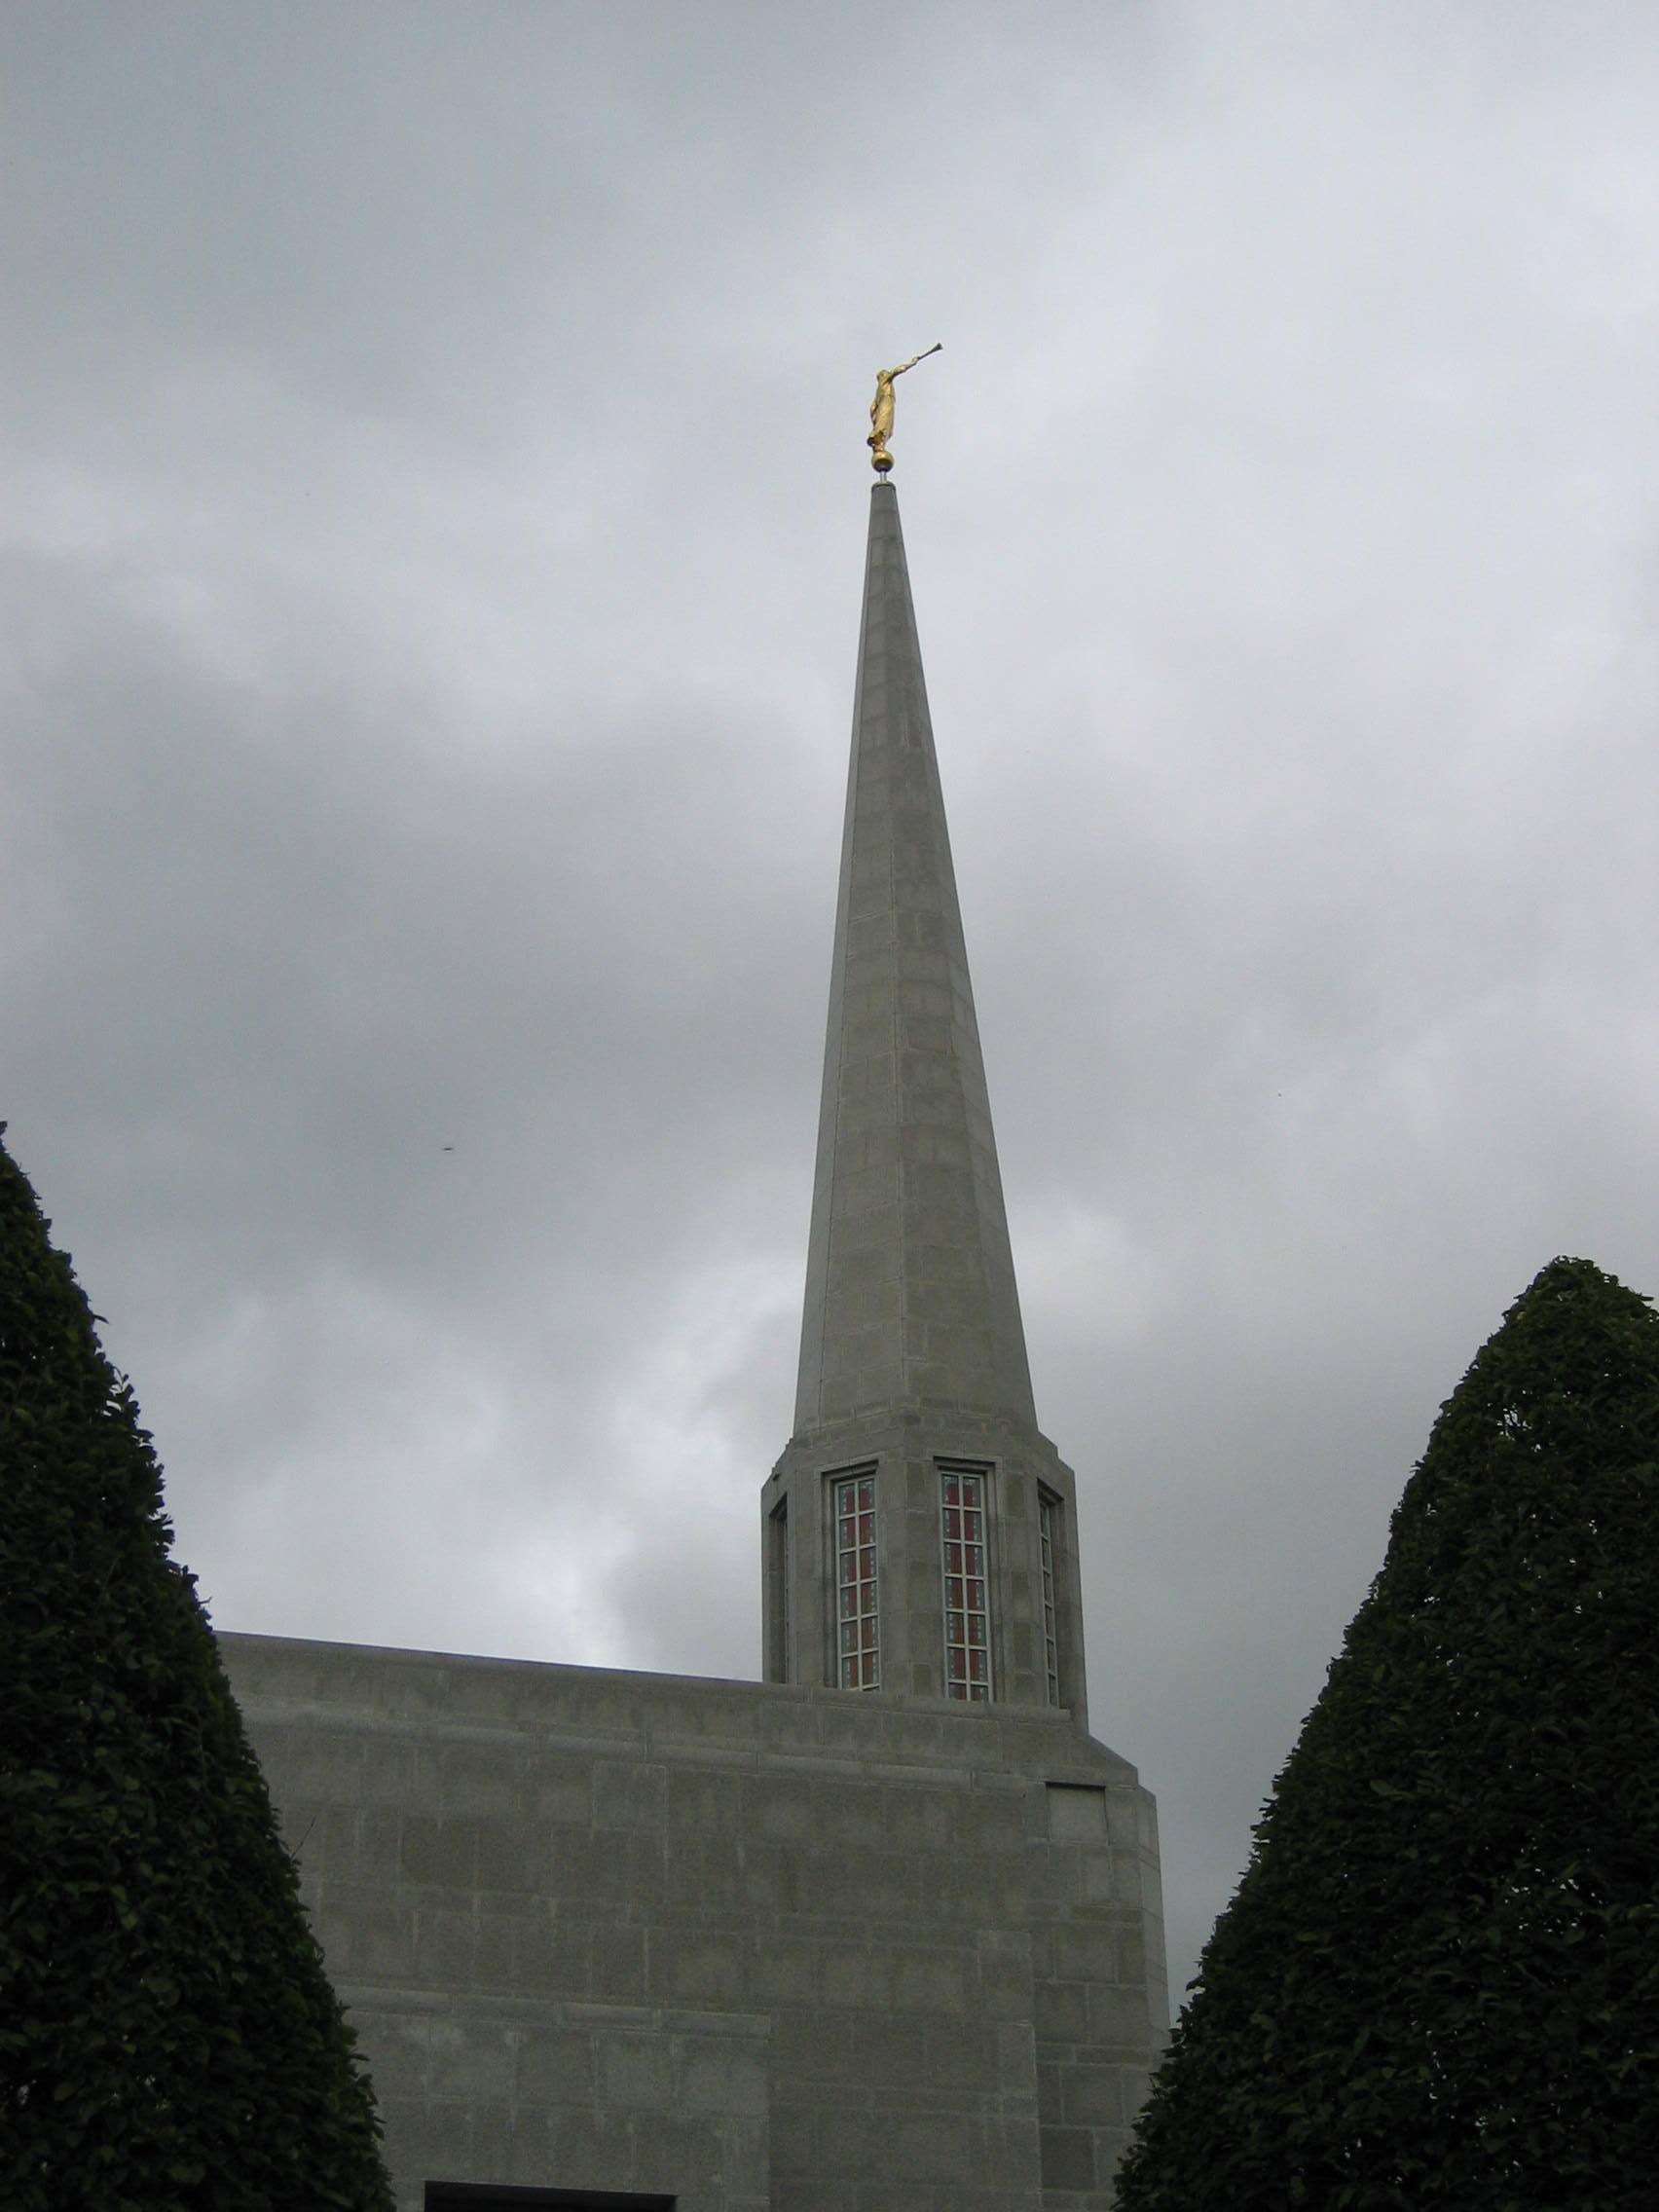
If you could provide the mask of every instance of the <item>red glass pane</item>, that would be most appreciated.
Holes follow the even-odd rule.
[[[986,1655],[982,1649],[974,1649],[969,1655],[971,1676],[974,1680],[980,1681],[985,1678]]]
[[[861,1514],[859,1521],[858,1537],[861,1544],[870,1544],[873,1540],[873,1515],[867,1511]]]
[[[859,1553],[859,1573],[861,1581],[873,1579],[875,1569],[873,1548],[864,1548]]]

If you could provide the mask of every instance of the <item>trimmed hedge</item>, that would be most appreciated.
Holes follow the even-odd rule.
[[[1461,2212],[1647,2212],[1659,2181],[1659,1323],[1648,1302],[1583,1261],[1558,1259],[1521,1296],[1447,1404],[1395,1515],[1386,1560],[1264,1812],[1249,1870],[1217,1927],[1119,2179],[1119,2212],[1339,2212],[1444,2205]]]
[[[13,2212],[390,2212],[372,2096],[299,1899],[296,1879],[191,1577],[172,1562],[158,1464],[129,1385],[109,1368],[67,1259],[54,1250],[29,1184],[0,1145],[0,2200]]]

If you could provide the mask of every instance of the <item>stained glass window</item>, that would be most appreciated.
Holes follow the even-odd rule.
[[[1039,1509],[1046,1670],[1049,1702],[1057,1708],[1061,1703],[1058,1653],[1055,1567],[1057,1546],[1059,1506],[1057,1500],[1040,1491]]]
[[[879,1688],[879,1654],[874,1494],[875,1478],[872,1472],[838,1479],[832,1486],[836,1568],[837,1682],[844,1688],[866,1689]]]
[[[945,1685],[948,1696],[969,1701],[988,1701],[991,1695],[988,1588],[985,1519],[985,1476],[982,1470],[941,1466],[941,1535],[943,1564]]]

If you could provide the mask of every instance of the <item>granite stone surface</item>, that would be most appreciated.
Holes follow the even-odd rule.
[[[895,488],[886,482],[872,491],[796,1406],[797,1431],[875,1406],[930,1397],[1036,1420],[986,1085]]]
[[[871,499],[793,1433],[762,1493],[762,1672],[767,1681],[839,1684],[849,1638],[834,1559],[833,1486],[854,1472],[873,1478],[880,1691],[941,1698],[949,1685],[941,1486],[955,1467],[981,1478],[986,1507],[986,1684],[996,1701],[1063,1710],[1088,1726],[1075,1478],[1038,1427],[896,490],[884,481]]]
[[[362,2041],[381,2103],[400,2212],[418,2212],[428,2180],[667,2194],[689,2212],[1099,2212],[1166,2024],[1154,1811],[1132,1769],[1062,1715],[1021,1709],[228,1636],[220,1643],[289,1841],[331,1974]]]

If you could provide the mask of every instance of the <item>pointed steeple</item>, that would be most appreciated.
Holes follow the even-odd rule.
[[[924,1698],[1061,1708],[1087,1727],[1074,1476],[1038,1429],[896,494],[884,480],[872,494],[794,1431],[762,1494],[766,1678]]]
[[[797,1431],[873,1408],[932,1399],[1035,1420],[1027,1357],[896,492],[885,480],[872,493],[795,1418]]]

